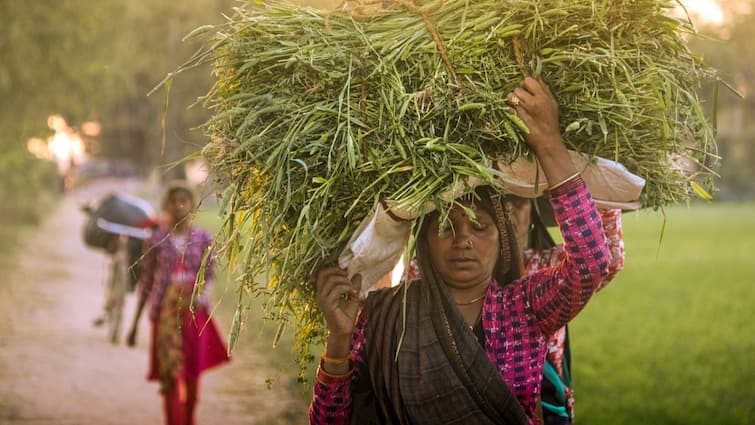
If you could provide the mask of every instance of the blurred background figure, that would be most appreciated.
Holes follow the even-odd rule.
[[[193,192],[185,182],[177,181],[170,184],[164,194],[162,205],[165,216],[163,220],[144,245],[143,266],[140,282],[140,295],[136,313],[128,339],[128,345],[135,346],[139,320],[145,305],[149,302],[149,316],[152,327],[148,380],[159,382],[164,405],[165,425],[193,425],[198,399],[200,373],[230,360],[226,348],[210,315],[208,295],[214,279],[214,270],[211,249],[213,238],[208,232],[192,226],[192,215],[195,211],[196,205]]]

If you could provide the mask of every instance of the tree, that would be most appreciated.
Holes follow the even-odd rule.
[[[737,2],[738,7],[749,12],[729,15],[729,22],[720,27],[704,27],[701,32],[706,36],[696,38],[691,41],[692,49],[702,55],[707,63],[717,69],[720,77],[727,84],[732,85],[735,90],[745,97],[740,98],[720,83],[718,99],[712,99],[713,87],[704,87],[704,93],[708,96],[710,106],[716,101],[718,109],[718,143],[722,160],[719,198],[728,199],[755,199],[755,188],[752,184],[755,179],[755,171],[752,166],[755,161],[755,148],[752,141],[755,136],[755,124],[747,119],[755,113],[755,98],[749,95],[753,90],[755,72],[751,66],[755,61],[755,46],[750,42],[755,36],[755,16],[752,12],[755,2],[749,0]]]
[[[101,93],[106,77],[101,71],[102,63],[90,59],[104,56],[105,46],[101,42],[111,30],[99,17],[105,14],[113,15],[114,3],[102,2],[87,4],[88,13],[82,13],[82,4],[74,1],[49,1],[19,2],[11,0],[1,0],[0,5],[0,24],[4,29],[4,35],[0,40],[0,95],[4,102],[0,103],[0,148],[3,152],[0,162],[0,178],[4,181],[0,191],[0,202],[5,219],[34,217],[35,203],[30,201],[38,199],[40,191],[58,189],[52,165],[34,159],[26,150],[25,140],[30,136],[46,134],[47,115],[60,110],[70,120],[79,121],[93,117],[107,98]]]
[[[47,116],[57,112],[73,125],[88,120],[99,120],[103,125],[102,153],[114,157],[127,157],[140,164],[143,170],[177,159],[202,145],[201,133],[188,130],[204,122],[206,112],[199,107],[187,111],[187,107],[209,88],[211,77],[208,69],[182,75],[173,86],[166,132],[165,156],[161,157],[161,113],[163,109],[162,92],[147,98],[147,93],[199,46],[181,41],[182,36],[200,24],[221,22],[221,11],[230,8],[230,0],[189,0],[181,2],[158,0],[139,2],[116,0],[104,2],[84,2],[72,0],[38,0],[27,2],[0,0],[0,22],[5,32],[0,40],[0,95],[3,101],[0,105],[0,148],[3,152],[0,162],[0,176],[4,183],[0,191],[0,202],[5,216],[27,217],[34,203],[20,200],[25,192],[55,189],[55,183],[50,181],[49,165],[34,159],[25,150],[28,137],[48,135]],[[33,168],[47,172],[30,173]]]

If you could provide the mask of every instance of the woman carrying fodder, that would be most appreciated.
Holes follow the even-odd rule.
[[[568,149],[616,160],[647,181],[641,200],[645,207],[657,208],[688,199],[697,183],[710,177],[716,144],[695,92],[702,78],[712,75],[685,46],[684,36],[692,31],[686,22],[667,15],[674,2],[659,0],[588,2],[579,0],[441,1],[427,5],[396,0],[371,9],[342,7],[332,13],[274,3],[257,8],[240,8],[226,24],[214,28],[214,42],[192,60],[194,64],[212,60],[218,81],[204,100],[214,114],[205,127],[212,141],[203,151],[219,180],[228,187],[222,201],[229,259],[242,263],[244,288],[268,295],[267,310],[282,322],[295,317],[301,359],[311,359],[306,347],[323,335],[321,317],[313,307],[311,277],[319,265],[332,262],[364,216],[381,200],[391,200],[411,211],[435,200],[444,218],[449,206],[438,198],[444,189],[473,177],[498,188],[493,160],[511,161],[532,155],[522,137],[528,129],[501,96],[520,84],[525,74],[547,80],[561,109],[561,131]],[[698,172],[691,176],[670,165],[669,155],[681,155],[698,164]],[[265,284],[254,283],[264,270]]]

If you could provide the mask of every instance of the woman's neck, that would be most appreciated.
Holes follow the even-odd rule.
[[[465,322],[472,330],[476,323],[480,319],[485,296],[490,284],[490,279],[475,285],[468,287],[459,287],[449,286],[449,291],[452,301],[456,306]]]
[[[188,220],[184,219],[177,222],[173,222],[170,228],[171,234],[182,235],[187,234],[189,231],[191,226]]]
[[[479,301],[484,297],[490,284],[490,279],[486,279],[477,284],[466,287],[462,287],[455,285],[448,285],[449,292],[455,303],[463,305],[475,300]]]

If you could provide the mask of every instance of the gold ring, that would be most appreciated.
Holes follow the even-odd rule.
[[[519,98],[516,95],[512,94],[509,101],[514,107],[519,106],[520,102],[521,102]]]

